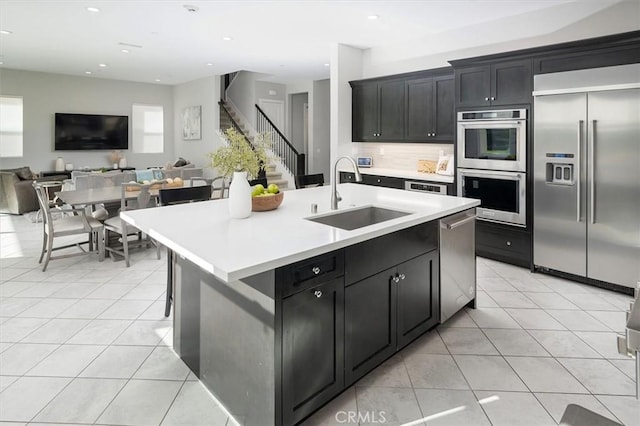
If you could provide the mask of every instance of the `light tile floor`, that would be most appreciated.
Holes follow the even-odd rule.
[[[568,403],[579,404],[625,425],[640,425],[640,404],[635,398],[634,361],[617,354],[615,336],[624,329],[624,314],[631,297],[539,274],[506,264],[478,258],[478,310],[467,309],[425,335],[370,373],[308,419],[304,425],[384,424],[389,425],[557,425]],[[54,424],[163,425],[230,425],[235,424],[172,350],[172,323],[163,317],[166,259],[156,260],[154,250],[134,253],[130,269],[109,259],[102,263],[90,256],[54,260],[43,274],[37,263],[41,242],[41,224],[30,224],[25,217],[0,215],[0,425]]]

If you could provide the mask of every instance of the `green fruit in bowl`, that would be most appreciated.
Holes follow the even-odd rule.
[[[263,193],[265,190],[264,186],[261,184],[256,184],[252,189],[252,196],[257,196]]]
[[[277,185],[272,183],[273,184],[269,184],[267,190],[269,193],[276,194],[279,192],[279,189]]]

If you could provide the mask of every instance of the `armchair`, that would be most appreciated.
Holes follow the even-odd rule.
[[[65,175],[58,175],[43,177],[39,177],[31,171],[29,167],[20,167],[22,168],[12,169],[0,170],[0,213],[21,214],[28,212],[39,210],[38,200],[33,186],[33,182],[55,181],[61,181],[67,178]]]

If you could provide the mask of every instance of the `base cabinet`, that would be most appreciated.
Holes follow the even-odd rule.
[[[342,277],[304,290],[282,300],[282,377],[283,425],[290,425],[298,422],[342,391],[344,384],[343,366],[344,356],[344,283]]]
[[[345,385],[350,385],[396,352],[396,309],[397,289],[393,281],[395,267],[381,272],[363,280],[359,281],[345,289]]]
[[[438,289],[438,251],[434,250],[346,287],[345,292],[345,386],[350,385],[426,331],[437,324],[439,316]]]
[[[422,334],[437,324],[439,319],[439,262],[438,251],[432,251],[402,264],[398,266],[396,279],[398,277],[397,288],[397,350],[401,349]]]
[[[478,220],[476,223],[476,255],[524,267],[530,268],[532,256],[531,247],[531,234],[525,230],[516,228],[512,226],[494,223]]]

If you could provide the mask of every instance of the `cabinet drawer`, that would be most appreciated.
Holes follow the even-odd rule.
[[[490,224],[481,221],[477,221],[476,230],[476,248],[477,254],[483,256],[523,266],[529,266],[531,259],[531,238],[530,234],[524,231],[514,230],[507,227]]]
[[[325,254],[301,261],[276,270],[276,282],[280,290],[282,298],[293,294],[321,283],[343,275],[344,273],[344,250],[340,250]]]
[[[368,175],[363,174],[363,183],[369,185],[400,189],[404,189],[404,179],[400,178],[390,177],[386,176]]]
[[[404,189],[404,184],[405,180],[401,178],[373,175],[362,174],[362,184],[392,188],[399,189]],[[356,182],[354,172],[340,172],[340,183]]]

